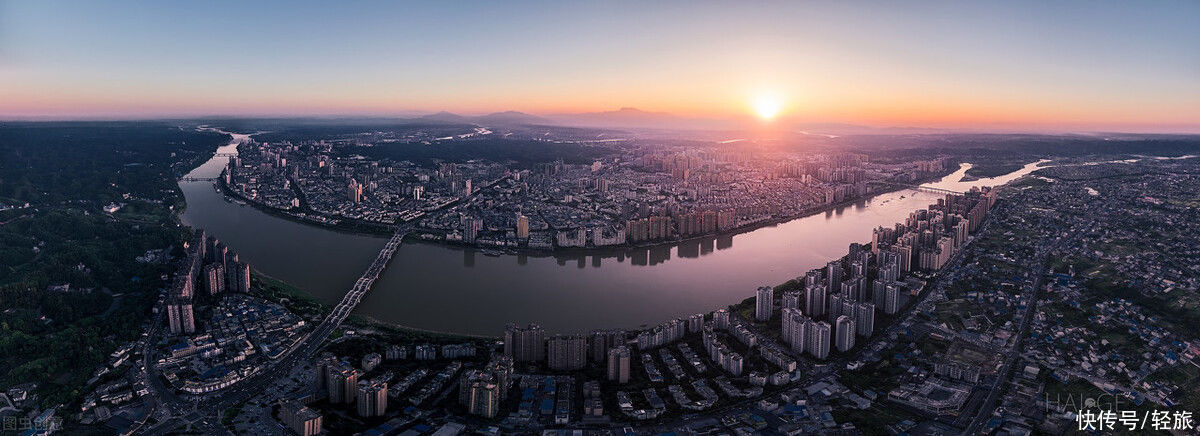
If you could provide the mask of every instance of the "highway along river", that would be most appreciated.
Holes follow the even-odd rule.
[[[661,323],[671,318],[714,310],[751,296],[758,285],[776,285],[845,254],[850,242],[869,242],[872,228],[904,220],[909,212],[935,202],[939,195],[908,190],[881,195],[830,211],[741,234],[655,248],[560,256],[486,255],[475,250],[424,243],[405,243],[355,313],[393,324],[432,331],[500,336],[506,322],[537,323],[554,333],[584,332],[596,328],[634,328]],[[339,301],[384,245],[387,238],[342,233],[269,215],[252,207],[228,201],[208,182],[185,182],[180,183],[188,204],[182,220],[220,239],[261,272],[288,282],[331,305]],[[1001,177],[959,183],[967,166],[931,186],[955,190],[1006,183],[1036,169],[1035,163]],[[194,177],[215,177],[222,169],[227,158],[215,157],[188,175]],[[232,153],[244,135],[236,135],[234,143],[218,150]]]

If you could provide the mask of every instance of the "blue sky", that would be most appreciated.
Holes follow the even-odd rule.
[[[0,1],[0,116],[137,116],[223,114],[390,114],[443,110],[477,113],[511,109],[546,114],[616,109],[622,106],[707,116],[736,116],[748,113],[754,94],[771,93],[787,101],[786,115],[802,120],[924,125],[1044,125],[1184,129],[1200,124],[1200,2],[752,2],[525,2],[136,2],[12,1]]]

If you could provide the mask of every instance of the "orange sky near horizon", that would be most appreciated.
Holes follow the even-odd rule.
[[[0,4],[0,118],[147,118],[209,116],[408,116],[445,110],[468,115],[513,110],[539,115],[612,111],[626,106],[690,118],[756,123],[755,99],[764,93],[782,102],[782,110],[772,123],[844,123],[880,126],[991,129],[1200,131],[1200,4],[1136,5],[1069,1],[1050,5],[1034,2],[919,2],[906,5],[761,3],[740,6],[687,2],[575,5],[405,5],[368,1],[336,9],[319,4],[253,5],[219,1],[188,7],[119,1],[104,5],[66,0],[62,2],[21,2]]]
[[[601,91],[592,96],[578,95],[566,99],[510,99],[503,97],[463,101],[447,98],[431,103],[409,101],[384,95],[354,97],[325,95],[318,91],[263,100],[250,96],[237,97],[193,95],[165,92],[147,96],[98,90],[88,93],[67,93],[56,95],[44,91],[26,92],[0,88],[0,115],[11,118],[142,118],[226,115],[237,116],[408,116],[445,110],[466,115],[474,115],[510,110],[545,116],[610,111],[629,106],[649,112],[664,112],[687,118],[717,119],[750,123],[760,122],[753,106],[754,97],[752,92],[704,98],[686,98],[638,93],[627,100]],[[813,96],[776,92],[783,104],[781,112],[772,122],[847,123],[886,127],[987,128],[1034,128],[1060,126],[1073,128],[1138,127],[1186,131],[1193,127],[1200,133],[1200,106],[1181,105],[1163,114],[1095,105],[1082,107],[1036,101],[985,101],[948,98],[941,100],[903,95],[877,97],[873,99],[819,99]]]

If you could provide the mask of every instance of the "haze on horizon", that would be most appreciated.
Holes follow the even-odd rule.
[[[849,123],[879,126],[1055,131],[1200,132],[1200,2],[1039,2],[789,3],[722,4],[714,2],[478,3],[397,4],[371,1],[332,5],[315,2],[106,2],[55,1],[25,2],[0,0],[0,119],[140,118],[225,115],[238,116],[407,115],[440,111],[474,114],[513,110],[540,115],[587,113],[630,107],[694,118],[754,123],[764,95],[780,102],[775,122]]]

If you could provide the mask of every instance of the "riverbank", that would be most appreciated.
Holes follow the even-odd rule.
[[[634,250],[651,250],[714,239],[727,238],[817,215],[868,201],[876,197],[914,189],[892,185],[886,185],[890,187],[862,196],[836,203],[815,205],[790,215],[770,218],[724,231],[668,240],[636,244],[627,243],[596,247],[554,247],[549,249],[518,246],[491,247],[448,241],[443,238],[428,238],[410,234],[406,237],[405,242],[427,243],[472,250],[495,250],[505,255],[522,255],[534,257],[565,257],[612,254]],[[219,176],[214,183],[225,197],[240,200],[246,204],[268,214],[302,224],[354,235],[380,237],[391,237],[397,226],[339,217],[336,225],[305,218],[292,211],[267,205],[248,198],[233,190]],[[939,180],[953,173],[952,170],[917,181],[917,185]],[[417,230],[412,233],[427,232],[431,230]]]
[[[445,235],[438,235],[434,229],[417,229],[409,234],[405,242],[423,242],[465,249],[489,251],[495,250],[503,254],[539,257],[592,255],[635,250],[651,250],[718,238],[727,238],[833,211],[852,205],[867,202],[876,197],[910,189],[896,185],[883,185],[888,187],[872,193],[837,203],[815,205],[785,216],[767,218],[728,230],[673,239],[633,244],[627,243],[605,246],[536,248],[525,246],[484,246],[445,240]],[[285,209],[265,204],[247,197],[236,191],[226,184],[223,177],[217,176],[215,184],[225,197],[239,200],[267,214],[294,222],[352,235],[379,237],[391,237],[398,227],[412,223],[387,224],[348,218],[335,218],[310,210]],[[916,185],[939,181],[956,171],[948,169],[912,183]],[[238,135],[211,128],[209,129],[232,136],[234,150],[252,138],[254,134]],[[479,190],[487,189],[509,177],[505,176],[480,186]],[[457,204],[461,198],[442,205],[439,209]],[[302,206],[307,207],[302,197]],[[326,220],[337,221],[332,224]]]
[[[447,332],[408,326],[399,323],[383,321],[366,315],[354,314],[347,319],[346,323],[354,326],[358,329],[371,333],[378,333],[402,337],[407,340],[430,340],[434,339],[453,340],[495,340],[502,339],[502,334],[490,335],[482,335]],[[383,331],[371,331],[372,329]]]
[[[637,329],[643,325],[657,325],[667,320],[724,307],[752,295],[755,287],[783,283],[802,272],[844,255],[848,243],[869,239],[872,228],[905,220],[911,211],[926,207],[945,195],[881,186],[873,195],[831,205],[817,205],[797,214],[764,221],[732,231],[633,247],[546,251],[523,250],[512,256],[439,241],[405,244],[354,312],[352,329],[377,323],[421,335],[453,334],[488,338],[501,334],[508,323],[538,323],[549,333],[574,334],[601,328]],[[316,225],[258,207],[247,207],[211,183],[182,183],[189,206],[183,220],[190,226],[207,229],[259,271],[285,282],[329,306],[335,305],[385,244],[379,233]],[[219,156],[191,176],[215,179],[226,164]],[[933,185],[959,191],[958,174],[946,176],[954,167],[932,177]],[[1007,182],[1007,178],[979,181],[983,185]],[[220,149],[225,155],[232,151],[232,145]]]
[[[332,307],[291,284],[252,267],[251,290],[250,294],[282,305],[293,313],[310,322],[318,323],[330,313]],[[343,330],[353,330],[398,337],[408,340],[466,340],[495,339],[499,336],[472,335],[430,330],[382,321],[369,316],[356,314],[350,316],[343,324]]]
[[[240,195],[225,184],[221,174],[228,165],[219,160],[222,149],[235,148],[245,141],[232,133],[211,129],[205,129],[225,134],[228,138],[228,143],[215,149],[207,159],[196,159],[191,164],[195,166],[182,177],[213,178],[213,182],[205,183],[198,181],[176,181],[182,192],[183,185],[201,185],[214,187],[218,198],[231,206],[243,207],[247,206],[271,216],[343,234],[374,237],[381,234],[390,235],[390,231],[384,232],[379,228],[364,231],[362,227],[350,225],[331,226],[305,220],[286,211],[253,201]],[[317,322],[329,314],[333,306],[307,290],[295,285],[290,281],[270,274],[251,261],[252,274],[251,279],[252,295],[283,305],[306,320]],[[494,336],[465,334],[425,329],[382,321],[366,315],[358,314],[351,316],[345,323],[346,329],[369,331],[392,336],[400,336],[413,340],[445,341],[492,340]],[[182,217],[189,209],[187,199],[181,196],[180,202],[171,215],[174,223],[192,228],[205,228],[201,223],[185,223]],[[208,171],[201,175],[197,171]]]
[[[352,222],[342,219],[336,225],[312,220],[296,215],[291,211],[270,206],[250,199],[233,190],[224,182],[223,178],[218,177],[213,183],[227,200],[235,199],[246,205],[270,215],[294,222],[352,235],[379,237],[389,237],[394,233],[394,228],[383,224],[367,225],[366,223]]]

